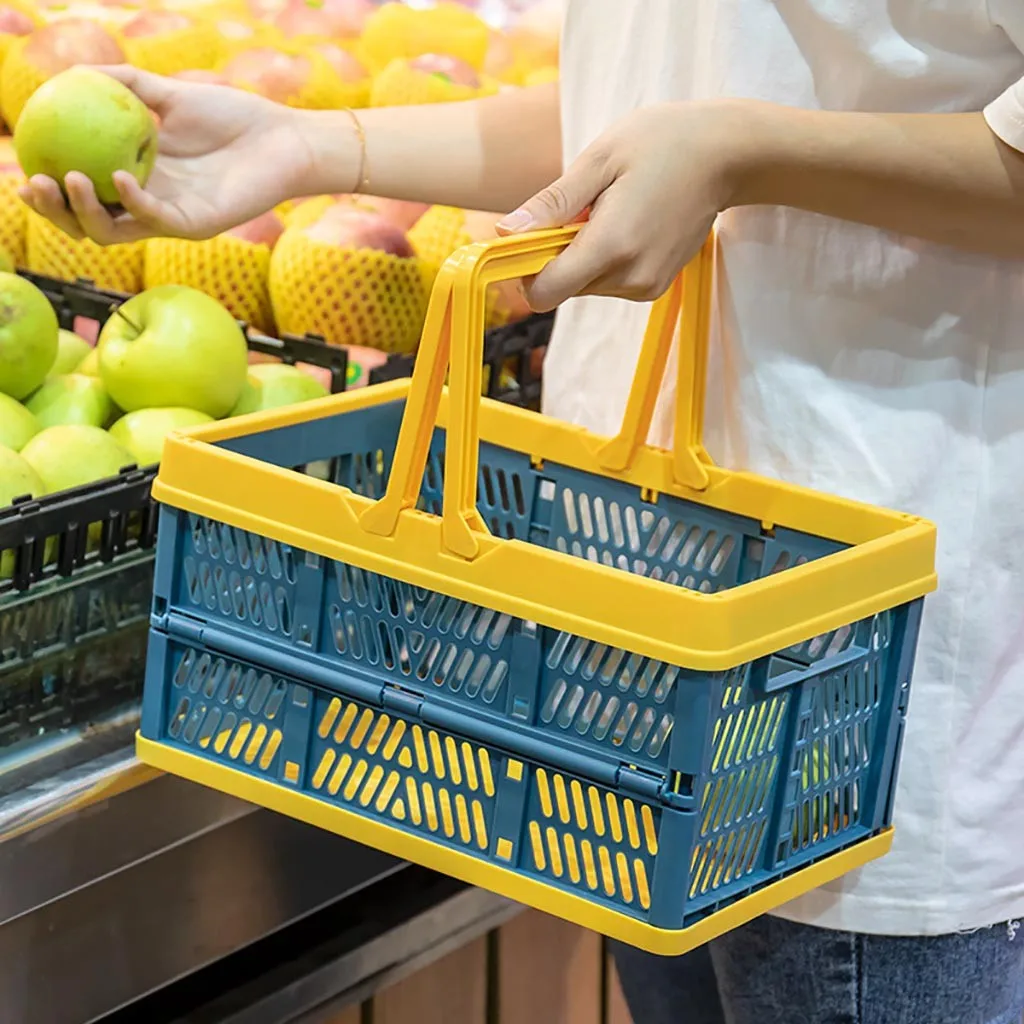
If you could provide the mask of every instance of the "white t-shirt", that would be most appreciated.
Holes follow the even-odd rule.
[[[928,517],[938,523],[940,591],[926,600],[896,812],[897,838],[892,855],[784,908],[791,919],[868,933],[940,934],[1024,916],[1024,265],[969,254],[793,210],[765,207],[731,211],[720,219],[721,256],[706,422],[706,446],[719,463]],[[1024,76],[1024,0],[824,0],[569,0],[563,54],[564,143],[567,163],[622,114],[659,101],[739,95],[809,108],[921,112],[982,110]],[[618,428],[648,307],[589,297],[569,303],[561,312],[547,360],[546,412],[608,435]],[[1010,95],[988,113],[1024,147],[1024,108]],[[667,442],[667,417],[660,415],[656,441]]]

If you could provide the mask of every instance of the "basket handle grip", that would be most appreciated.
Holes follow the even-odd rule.
[[[390,537],[402,512],[416,506],[448,365],[450,412],[446,450],[442,519],[442,545],[451,553],[471,560],[479,551],[478,537],[489,532],[476,508],[479,445],[478,414],[480,405],[486,288],[492,283],[537,274],[569,245],[580,228],[580,224],[468,245],[454,253],[441,268],[434,284],[385,495],[361,515],[361,525],[370,533]],[[703,273],[711,266],[707,246],[652,309],[621,432],[598,452],[598,465],[615,471],[627,468],[646,438],[681,306],[684,310],[683,328],[690,336],[682,336],[676,430],[677,447],[673,469],[679,482],[698,487],[707,486],[707,457],[699,443],[706,353],[706,306],[702,293],[711,291]]]

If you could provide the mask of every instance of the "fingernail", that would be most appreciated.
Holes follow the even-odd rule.
[[[525,208],[520,208],[508,214],[498,222],[497,227],[502,230],[513,232],[523,231],[528,228],[534,223],[534,219],[531,213]]]

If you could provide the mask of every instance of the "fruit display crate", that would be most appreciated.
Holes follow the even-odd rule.
[[[156,467],[126,467],[118,476],[40,498],[25,498],[0,510],[0,752],[7,753],[24,743],[113,714],[122,708],[136,708],[141,694],[153,580],[153,559],[159,510],[150,493]],[[23,272],[50,299],[62,328],[84,330],[101,326],[127,295],[101,289],[86,281],[71,282]],[[249,349],[293,363],[306,363],[330,369],[332,393],[344,391],[348,376],[347,352],[314,336],[273,338],[245,327]],[[505,329],[491,347],[495,359],[524,358],[545,344],[551,324],[542,321]],[[331,465],[327,470],[333,477],[340,469]],[[510,388],[511,401],[519,396]]]

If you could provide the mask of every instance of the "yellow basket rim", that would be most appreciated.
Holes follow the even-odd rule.
[[[660,492],[761,522],[767,528],[779,526],[849,545],[841,551],[725,591],[707,594],[520,541],[482,535],[479,556],[469,561],[441,550],[441,517],[414,509],[402,515],[393,536],[372,535],[360,526],[360,517],[374,502],[341,487],[217,447],[219,442],[406,399],[409,379],[195,428],[168,438],[152,496],[167,505],[506,614],[697,671],[723,671],[921,597],[935,589],[935,526],[924,519],[828,495],[746,472],[708,466],[710,486],[700,491],[673,482],[671,453],[645,449],[627,471],[600,469],[596,456],[606,439],[547,417],[484,399],[479,416],[480,440],[529,456],[536,463],[549,462],[636,486],[642,500]],[[448,427],[448,392],[442,398],[438,426]]]

